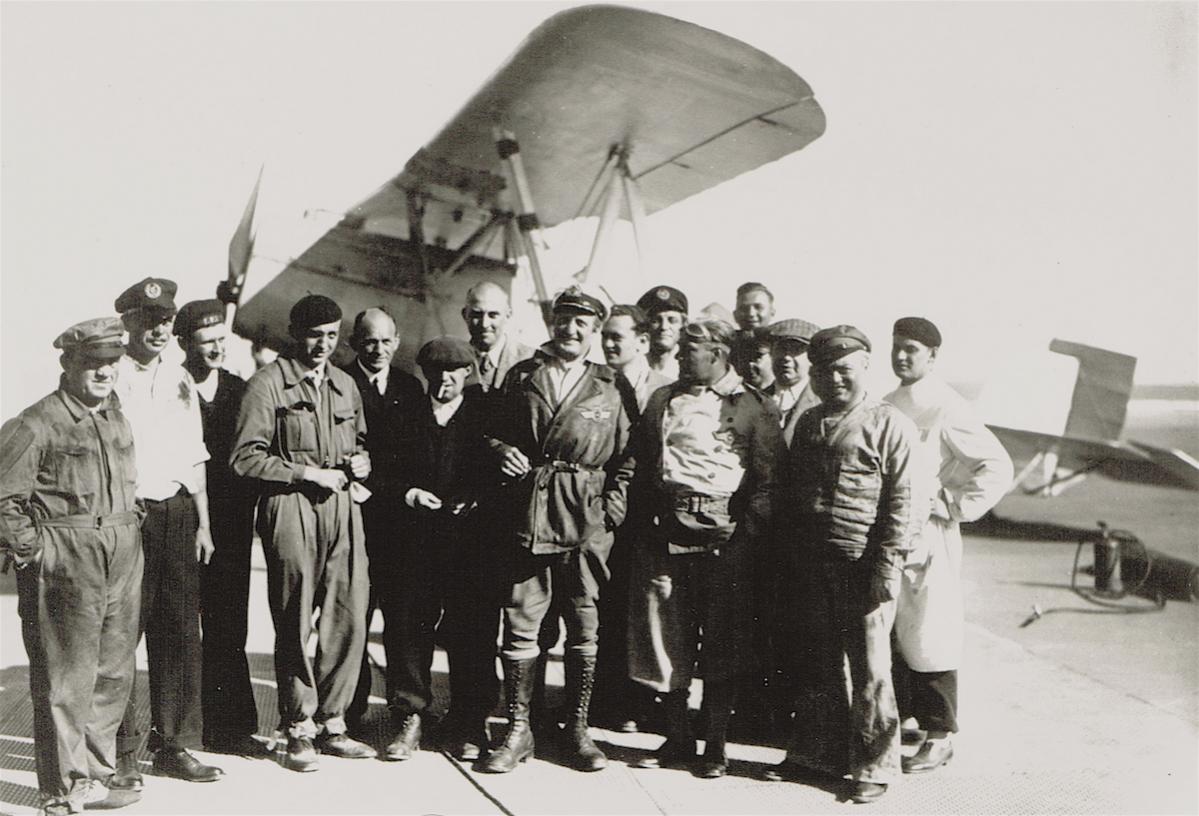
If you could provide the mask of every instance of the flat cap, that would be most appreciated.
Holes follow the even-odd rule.
[[[687,314],[689,310],[688,300],[685,294],[676,288],[664,285],[660,285],[650,289],[639,298],[636,304],[644,310],[649,316],[662,311],[675,311]]]
[[[125,352],[123,337],[124,328],[120,317],[100,317],[77,323],[64,331],[53,342],[54,348],[62,350],[64,353],[80,355],[94,360],[111,361],[121,358]]]
[[[766,328],[770,337],[775,340],[780,340],[784,339],[797,340],[806,344],[810,344],[814,335],[820,331],[818,326],[805,320],[792,318],[778,321]]]
[[[176,317],[173,330],[175,335],[180,338],[189,338],[194,331],[211,326],[223,323],[225,318],[225,305],[220,300],[214,299],[189,301],[181,307]]]
[[[304,331],[315,326],[342,321],[342,311],[336,302],[326,296],[317,294],[309,294],[297,301],[289,312],[289,322],[292,330]]]
[[[470,344],[460,338],[449,336],[440,336],[429,341],[421,347],[416,357],[416,364],[422,367],[432,367],[449,370],[471,366],[476,360],[475,354]]]
[[[139,309],[153,309],[172,314],[176,312],[174,297],[177,290],[177,283],[167,279],[149,277],[131,286],[115,299],[114,307],[117,312],[124,314]]]
[[[555,297],[553,304],[553,311],[557,312],[561,310],[573,310],[597,316],[601,321],[607,318],[607,307],[599,297],[586,291],[581,286],[570,286]]]
[[[812,336],[808,351],[809,360],[814,364],[825,364],[830,363],[856,351],[871,351],[871,344],[865,334],[855,327],[843,324],[818,331]]]
[[[938,328],[930,321],[921,317],[905,317],[894,322],[893,335],[915,340],[929,347],[940,347],[942,338]]]

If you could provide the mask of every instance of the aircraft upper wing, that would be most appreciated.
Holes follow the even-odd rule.
[[[1014,461],[1026,462],[1039,453],[1052,451],[1058,455],[1057,466],[1072,472],[1095,472],[1116,480],[1199,490],[1199,463],[1180,451],[1169,451],[1140,444],[1098,440],[1056,435],[992,425],[987,425],[1007,450]]]
[[[519,142],[538,219],[546,227],[574,218],[614,145],[629,148],[628,169],[639,184],[648,214],[807,146],[825,131],[825,116],[806,82],[774,58],[731,37],[670,17],[626,7],[588,6],[559,13],[540,26],[437,136],[409,160],[403,172],[351,211],[363,230],[410,238],[410,194],[418,192],[423,213],[421,235],[430,244],[456,248],[489,220],[493,208],[513,209],[500,200],[505,181],[499,169],[493,127],[511,131]],[[478,254],[501,260],[502,241],[478,248]]]

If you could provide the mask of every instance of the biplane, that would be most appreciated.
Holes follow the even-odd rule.
[[[1121,439],[1133,386],[1136,357],[1055,338],[1049,346],[1051,351],[1076,358],[1079,365],[1064,432],[1059,435],[992,425],[988,426],[1020,467],[1014,482],[1014,489],[1045,497],[1058,495],[1090,474],[1099,474],[1115,480],[1199,490],[1199,462],[1184,452]]]
[[[396,361],[408,363],[425,338],[447,333],[466,334],[459,313],[468,287],[487,279],[510,289],[515,275],[526,274],[542,311],[551,298],[539,257],[542,230],[582,216],[599,216],[590,258],[575,277],[601,283],[616,220],[630,221],[639,250],[645,238],[647,216],[808,145],[825,131],[825,115],[808,84],[791,69],[751,46],[723,34],[659,14],[625,7],[585,6],[558,13],[540,25],[430,142],[408,159],[401,172],[353,206],[332,226],[246,299],[247,277],[255,277],[253,223],[257,186],[230,246],[229,273],[218,294],[237,311],[232,328],[240,335],[278,349],[286,342],[288,307],[306,292],[319,292],[337,299],[348,317],[369,306],[387,304],[406,338]]]

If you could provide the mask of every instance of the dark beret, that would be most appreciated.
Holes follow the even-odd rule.
[[[662,311],[675,311],[688,314],[688,299],[683,292],[673,287],[662,285],[650,289],[638,299],[636,305],[640,307],[650,316]]]
[[[825,364],[830,363],[856,351],[871,351],[871,344],[865,334],[855,327],[843,324],[818,331],[812,336],[808,350],[809,360],[814,364]]]
[[[76,354],[93,360],[110,361],[118,359],[125,354],[123,339],[124,327],[119,317],[103,317],[87,320],[73,325],[60,334],[53,342],[53,347],[69,354]]]
[[[782,340],[787,339],[800,341],[805,344],[809,344],[814,336],[820,329],[814,324],[801,319],[785,319],[772,324],[766,329],[773,340]]]
[[[290,310],[289,321],[291,329],[303,331],[313,327],[341,321],[343,313],[337,303],[324,295],[314,294],[309,294],[299,300]]]
[[[471,366],[476,360],[475,354],[470,344],[460,338],[449,336],[440,336],[429,341],[422,346],[417,355],[416,364],[422,367],[432,367],[449,370]]]
[[[166,279],[148,277],[126,289],[115,301],[114,307],[117,312],[123,314],[140,309],[153,309],[171,314],[175,313],[176,309],[174,298],[177,288],[176,282]]]
[[[211,326],[223,323],[225,319],[225,305],[219,299],[189,301],[181,307],[176,317],[173,330],[175,335],[183,340],[189,338],[194,331]]]
[[[561,310],[572,310],[594,315],[602,321],[607,317],[607,308],[603,301],[594,295],[587,292],[579,286],[571,286],[559,293],[553,303],[553,311],[557,312]]]
[[[893,335],[915,340],[929,347],[940,347],[942,340],[941,334],[936,326],[930,321],[921,317],[905,317],[895,321]]]

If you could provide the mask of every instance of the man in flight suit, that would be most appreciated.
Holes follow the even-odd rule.
[[[557,296],[553,306],[552,339],[531,359],[518,364],[510,371],[494,407],[493,447],[501,457],[501,472],[512,481],[502,499],[512,510],[514,527],[506,543],[512,563],[511,595],[503,611],[503,661],[510,727],[505,743],[490,754],[483,770],[508,773],[533,752],[533,737],[528,719],[541,623],[555,599],[566,621],[566,675],[568,714],[564,732],[570,763],[579,770],[593,771],[605,768],[607,760],[588,735],[588,713],[596,663],[599,624],[596,602],[608,575],[605,563],[612,544],[612,530],[624,520],[627,478],[617,473],[628,439],[630,422],[622,389],[613,370],[585,359],[607,311],[601,300],[573,286]]]
[[[116,377],[115,363],[123,354],[121,322],[116,318],[100,318],[71,326],[55,340],[64,372],[57,390],[28,408],[0,429],[0,545],[16,563],[19,611],[25,648],[29,657],[36,768],[43,809],[48,815],[78,812],[85,806],[121,807],[141,799],[138,791],[106,789],[115,769],[115,740],[134,678],[143,557],[135,495],[136,475],[132,431],[111,394]]]
[[[294,353],[265,366],[250,380],[239,414],[230,466],[238,476],[259,480],[258,528],[268,565],[268,595],[276,632],[275,663],[281,725],[288,733],[287,766],[296,771],[314,771],[319,763],[316,751],[345,758],[375,757],[374,749],[347,736],[344,716],[355,692],[366,634],[365,613],[369,589],[363,526],[359,505],[351,496],[366,489],[356,482],[370,475],[370,459],[364,448],[367,428],[358,389],[349,374],[328,363],[339,338],[342,314],[336,303],[322,295],[308,295],[292,306],[289,330],[295,342]],[[316,664],[306,650],[315,606],[321,606]]]

